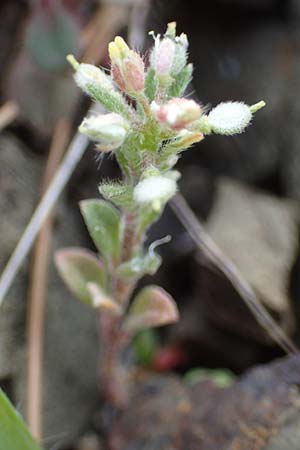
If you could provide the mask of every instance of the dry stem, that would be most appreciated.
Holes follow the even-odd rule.
[[[249,284],[240,273],[237,268],[222,252],[206,232],[198,219],[188,205],[184,198],[179,193],[171,201],[171,206],[176,215],[188,232],[192,239],[211,262],[215,264],[230,281],[241,296],[258,322],[270,335],[285,352],[293,354],[298,353],[297,349],[281,328],[280,328],[257,298],[253,290]]]
[[[52,217],[49,217],[43,226],[38,236],[34,252],[29,299],[29,303],[28,322],[27,326],[28,332],[28,355],[27,380],[28,384],[27,395],[27,420],[33,436],[40,442],[42,438],[42,371],[43,349],[44,313],[45,308],[49,252],[51,244],[52,226]],[[55,127],[52,141],[50,149],[43,182],[42,193],[46,190],[57,169],[65,149],[70,132],[69,122],[64,119],[60,119]]]

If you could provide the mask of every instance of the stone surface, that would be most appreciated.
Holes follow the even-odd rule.
[[[221,389],[209,381],[199,382],[194,385],[184,385],[175,377],[155,377],[147,381],[138,388],[136,395],[126,412],[118,418],[111,429],[110,448],[116,450],[220,450],[299,450],[300,400],[299,390],[300,372],[300,358],[295,356],[277,361],[269,365],[256,368],[248,372],[229,388]]]

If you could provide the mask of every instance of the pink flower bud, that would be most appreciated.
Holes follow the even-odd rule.
[[[171,71],[174,62],[175,52],[175,44],[170,38],[166,38],[161,41],[156,40],[155,45],[153,51],[151,55],[151,64],[154,69],[158,75],[169,75]]]
[[[199,119],[202,113],[201,107],[194,101],[181,98],[173,98],[165,104],[159,105],[152,101],[151,109],[158,121],[166,125],[175,130],[180,130],[192,124],[195,120]]]
[[[123,39],[119,37],[116,37],[114,42],[109,43],[109,53],[111,61],[111,65],[112,75],[114,80],[121,90],[131,95],[144,91],[145,74],[144,71],[144,63],[139,54],[129,48]]]

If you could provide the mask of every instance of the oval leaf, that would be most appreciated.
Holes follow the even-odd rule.
[[[101,290],[105,291],[106,282],[106,278],[104,265],[101,262],[93,253],[81,248],[68,248],[60,250],[55,253],[55,262],[59,272],[64,281],[72,293],[81,301],[90,305],[94,306],[94,302],[93,297],[88,288],[88,283],[95,283]]]
[[[123,227],[119,211],[109,203],[103,200],[93,200],[85,200],[80,203],[81,211],[90,234],[95,244],[105,259],[109,262],[119,260]]]
[[[126,320],[124,326],[128,332],[132,333],[145,328],[160,326],[176,322],[179,317],[177,306],[174,300],[165,290],[160,287],[152,285],[141,290],[139,294],[135,298],[131,306]]]

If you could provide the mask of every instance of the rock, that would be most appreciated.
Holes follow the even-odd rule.
[[[229,388],[221,389],[209,381],[202,381],[192,385],[183,384],[177,377],[152,377],[139,387],[127,411],[118,417],[111,429],[109,442],[111,450],[133,450],[138,449],[157,450],[214,450],[218,449],[231,450],[299,450],[300,402],[299,387],[300,377],[300,356],[285,358],[268,365],[256,368],[248,372]]]
[[[299,208],[296,203],[270,196],[260,191],[255,191],[228,179],[219,179],[215,202],[207,223],[206,228],[209,234],[227,257],[231,259],[242,275],[250,284],[265,307],[276,315],[284,328],[291,333],[291,311],[288,290],[289,279],[292,266],[297,254],[298,240]]]

